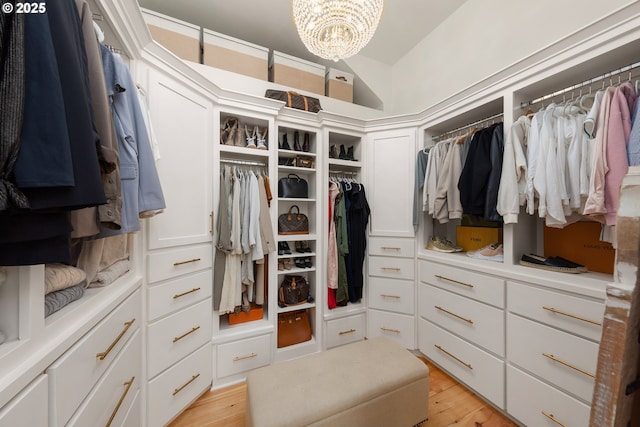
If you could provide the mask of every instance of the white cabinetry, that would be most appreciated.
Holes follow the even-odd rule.
[[[168,422],[211,385],[212,289],[212,270],[213,257],[211,240],[213,232],[212,181],[213,103],[199,91],[166,70],[160,71],[149,64],[147,71],[149,105],[160,153],[158,168],[167,207],[163,213],[150,219],[148,228],[146,265],[147,269],[146,297],[148,313],[145,333],[147,393],[146,417],[148,425],[162,425]]]
[[[368,134],[368,166],[371,170],[369,174],[368,198],[372,213],[370,221],[370,234],[377,236],[404,237],[414,237],[413,220],[412,212],[415,175],[414,177],[416,149],[416,129],[404,129],[376,132]]]
[[[47,392],[48,380],[47,375],[41,375],[30,384],[26,388],[0,409],[0,425],[7,426],[39,426],[43,427],[48,426],[48,390]]]
[[[408,349],[416,349],[415,293],[416,295],[415,274],[414,239],[403,238],[379,237],[372,236],[369,240],[368,275],[368,337],[374,337],[383,335],[393,339]],[[375,208],[372,208],[372,217],[377,215]]]

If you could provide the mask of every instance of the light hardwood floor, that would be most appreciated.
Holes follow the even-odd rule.
[[[430,368],[429,418],[423,427],[516,427],[517,425],[481,399],[432,364],[421,358]],[[205,393],[176,419],[168,427],[244,427],[246,387],[245,382],[219,390]]]

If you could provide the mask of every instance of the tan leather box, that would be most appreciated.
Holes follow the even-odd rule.
[[[142,9],[143,15],[153,39],[180,58],[186,60],[200,63],[200,27],[192,24],[169,17],[147,9]]]
[[[304,91],[321,95],[325,95],[325,66],[291,56],[277,51],[273,51],[269,61],[269,81]]]
[[[268,67],[269,49],[264,47],[209,30],[203,29],[203,64],[232,72],[267,81],[268,77]]]

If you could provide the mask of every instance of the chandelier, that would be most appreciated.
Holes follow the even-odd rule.
[[[307,49],[313,54],[326,59],[337,61],[354,55],[367,45],[374,33],[382,15],[384,0],[292,0],[292,15],[300,37]]]

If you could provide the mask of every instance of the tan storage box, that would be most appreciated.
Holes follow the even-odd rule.
[[[321,95],[325,95],[325,67],[321,65],[279,52],[273,51],[269,61],[269,81],[297,89]]]
[[[203,64],[210,66],[263,80],[268,80],[268,69],[269,49],[264,47],[209,30],[203,29]]]
[[[174,18],[151,11],[147,9],[142,9],[143,16],[153,39],[180,58],[185,60],[200,63],[200,27]]]
[[[502,243],[502,228],[481,227],[465,226],[456,226],[456,236],[457,234],[456,242],[458,246],[462,247],[465,252],[473,251],[484,247],[493,243]]]
[[[559,256],[587,267],[589,271],[600,272],[609,274],[613,273],[615,261],[615,250],[610,243],[606,242],[600,241],[600,235],[602,227],[600,223],[588,221],[590,222],[579,222],[571,224],[561,229],[556,228],[544,227],[544,257]]]
[[[330,68],[327,72],[325,78],[326,78],[325,89],[325,95],[329,97],[342,100],[348,102],[353,102],[353,75],[336,69]]]

